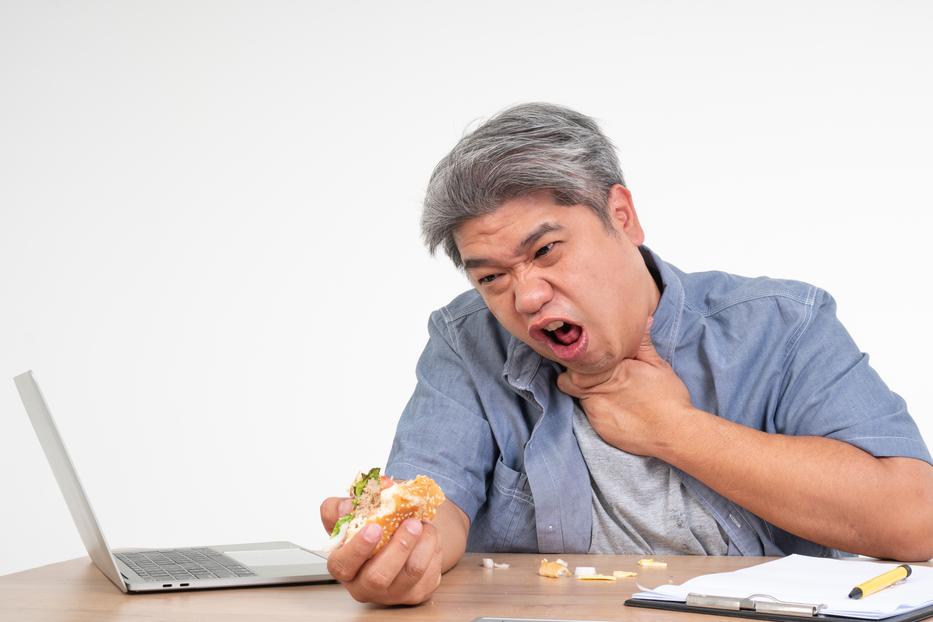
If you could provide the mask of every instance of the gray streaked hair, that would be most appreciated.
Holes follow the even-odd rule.
[[[526,103],[509,108],[497,114],[463,137],[438,164],[431,176],[424,201],[421,223],[423,239],[432,255],[440,244],[456,266],[462,269],[462,260],[453,237],[455,230],[468,220],[491,213],[508,200],[540,190],[548,190],[559,205],[586,205],[595,212],[607,228],[611,228],[608,206],[609,189],[615,184],[625,184],[614,146],[603,134],[594,119],[567,108],[547,103]]]

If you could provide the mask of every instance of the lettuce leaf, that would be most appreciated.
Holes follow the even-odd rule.
[[[339,533],[343,525],[351,521],[354,517],[354,513],[349,513],[340,518],[335,524],[333,529],[331,533],[331,537],[336,537]]]

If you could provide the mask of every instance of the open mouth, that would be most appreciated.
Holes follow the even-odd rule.
[[[577,341],[582,334],[582,327],[577,325],[561,321],[554,321],[546,327],[543,331],[546,337],[553,343],[566,346],[571,345]]]
[[[567,362],[575,360],[583,356],[587,348],[587,336],[583,326],[562,320],[553,320],[545,325],[538,325],[531,330],[531,336],[546,344],[552,353],[558,358]]]

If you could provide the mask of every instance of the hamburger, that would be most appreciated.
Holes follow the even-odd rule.
[[[381,474],[378,467],[358,475],[350,486],[349,494],[353,501],[354,510],[338,519],[331,533],[330,549],[335,549],[351,539],[366,526],[375,523],[382,527],[382,536],[372,553],[377,552],[387,543],[404,520],[411,518],[427,521],[433,519],[440,504],[445,501],[445,495],[434,480],[424,475],[418,475],[413,480],[396,480]]]

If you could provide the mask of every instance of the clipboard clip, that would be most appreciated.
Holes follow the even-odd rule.
[[[813,604],[782,601],[769,595],[763,594],[754,594],[744,598],[708,595],[693,593],[688,593],[686,600],[686,605],[690,606],[738,611],[743,610],[764,613],[791,615],[805,617],[814,617],[826,608],[826,604]]]

